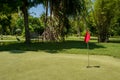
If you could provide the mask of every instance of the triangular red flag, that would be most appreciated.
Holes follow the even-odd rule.
[[[87,30],[84,40],[87,44],[88,43],[90,39],[90,34]]]

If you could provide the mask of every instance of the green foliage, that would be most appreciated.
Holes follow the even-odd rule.
[[[2,34],[10,34],[10,29],[11,19],[11,15],[2,15],[0,16],[0,20],[1,30]]]
[[[14,35],[16,34],[16,30],[19,30],[20,29],[22,33],[23,29],[23,22],[22,18],[19,17],[18,13],[12,13],[11,16],[12,14],[11,25],[10,23],[11,29],[12,29],[11,34]]]
[[[82,36],[83,34],[82,33],[84,30],[84,26],[85,28],[83,21],[81,20],[79,15],[77,16],[73,18],[74,17],[70,18],[69,17],[70,24],[71,26],[69,35],[70,34],[76,34],[78,36]]]
[[[70,32],[70,27],[71,27],[70,23],[68,19],[69,16],[74,16],[78,14],[76,13],[80,13],[81,10],[84,6],[84,0],[72,0],[74,1],[66,0],[58,0],[54,1],[52,0],[48,0],[50,4],[50,14],[52,15],[53,12],[53,16],[56,18],[58,18],[58,24],[59,22],[58,28],[60,28],[56,30],[58,30],[57,33],[59,33],[60,38],[63,42],[64,41],[64,37]]]
[[[116,2],[114,8],[114,17],[111,22],[111,27],[110,32],[111,36],[115,36],[113,35],[117,36],[120,35],[120,16],[119,18],[120,12],[120,7],[119,9],[120,6],[119,5],[120,1],[118,0],[116,0]]]
[[[13,12],[15,10],[11,10],[14,8],[8,7],[11,5],[2,0],[0,0],[0,19],[1,31],[0,29],[2,35],[3,34],[10,34],[11,30],[10,31],[11,18],[10,12]]]
[[[120,16],[119,18],[120,12],[120,1],[118,0],[71,0],[29,0],[0,0],[0,29],[1,33],[6,34],[14,34],[16,30],[17,29],[21,29],[23,34],[25,35],[27,41],[28,40],[29,42],[30,37],[29,33],[29,29],[31,30],[30,32],[35,32],[41,34],[42,34],[46,26],[52,27],[52,30],[54,27],[54,31],[51,31],[57,33],[61,39],[64,39],[65,36],[69,34],[73,34],[84,35],[84,30],[85,32],[86,27],[90,29],[91,35],[95,35],[94,36],[98,35],[100,41],[108,41],[110,35],[111,36],[116,36],[120,35]],[[28,22],[28,18],[29,14],[28,11],[27,13],[28,9],[41,3],[44,4],[45,4],[46,9],[47,7],[45,3],[47,1],[48,1],[48,7],[50,10],[50,16],[46,17],[44,16],[46,15],[45,13],[39,18],[41,19],[31,17],[30,15],[29,20]],[[23,13],[20,17],[19,13],[20,11],[20,14]],[[48,17],[48,21],[46,22],[46,20]],[[45,22],[47,23],[47,25],[43,23]],[[17,13],[18,11],[18,15]]]
[[[42,34],[44,30],[44,26],[41,20],[42,19],[38,19],[40,18],[30,16],[29,19],[29,25],[31,26],[30,29],[31,27],[30,31],[31,29],[33,33],[34,32],[41,35]]]
[[[109,39],[110,32],[110,28],[112,20],[113,19],[115,14],[116,0],[111,0],[113,1],[109,0],[96,0],[95,3],[95,7],[94,5],[95,11],[96,25],[97,26],[98,36],[99,39],[97,39],[101,42],[107,42]]]

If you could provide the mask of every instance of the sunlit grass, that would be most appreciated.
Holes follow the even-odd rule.
[[[37,52],[29,51],[19,54],[15,54],[11,52],[6,52],[6,51],[0,53],[0,80],[120,80],[120,67],[120,60],[118,59],[113,58],[104,56],[90,56],[90,65],[93,66],[100,66],[100,68],[93,67],[91,68],[86,68],[87,64],[87,56],[83,55],[69,54],[50,54],[46,52]]]
[[[91,39],[89,43],[89,51],[86,47],[86,42],[85,44],[83,40],[84,38],[83,37],[79,38],[75,37],[68,37],[66,41],[64,42],[47,42],[43,43],[43,42],[32,43],[28,45],[23,43],[24,42],[4,42],[4,44],[0,45],[0,80],[120,80],[120,59],[117,58],[120,58],[120,51],[119,46],[120,48],[119,38],[111,38],[110,42],[108,43],[98,43],[96,39],[96,38]],[[87,53],[91,54],[90,55],[90,66],[92,66],[92,68],[86,68],[88,61]],[[94,67],[95,66],[100,66],[100,68]]]

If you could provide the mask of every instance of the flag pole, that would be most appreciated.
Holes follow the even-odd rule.
[[[89,51],[89,43],[87,43],[87,51],[88,61],[87,68],[91,67],[90,66],[90,62]]]
[[[90,34],[88,30],[87,29],[86,34],[84,40],[86,44],[87,50],[87,54],[88,58],[87,63],[87,68],[90,68],[90,64],[89,53],[89,46]]]

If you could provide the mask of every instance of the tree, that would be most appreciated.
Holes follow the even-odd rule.
[[[51,22],[54,22],[55,19],[56,21],[58,24],[59,25],[56,25],[55,31],[56,29],[56,34],[58,34],[61,40],[64,41],[64,39],[65,35],[69,32],[70,26],[68,17],[71,16],[76,15],[76,13],[81,11],[81,9],[84,5],[84,0],[71,0],[73,1],[69,0],[53,0],[55,1],[51,0],[46,0],[47,3],[49,1],[50,8],[49,6],[50,10],[50,20],[51,26],[55,25],[55,24]],[[46,7],[48,7],[47,5]]]
[[[120,36],[120,15],[119,17],[120,13],[120,4],[119,6],[120,2],[119,0],[115,0],[114,11],[114,19],[113,17],[111,22],[110,26],[111,24],[110,29],[110,35],[113,36]]]
[[[40,35],[43,33],[44,29],[44,25],[42,23],[41,19],[40,19],[36,17],[29,16],[29,24],[31,27],[33,31],[34,32]],[[31,30],[31,32],[32,32],[32,31]]]
[[[61,15],[59,17],[60,22],[62,20],[60,29],[62,38],[63,41],[64,39],[65,34],[66,36],[66,30],[68,32],[70,28],[69,21],[67,17],[69,16],[73,16],[74,17],[80,15],[81,12],[83,7],[84,7],[84,1],[82,0],[77,0],[69,1],[71,0],[63,1],[61,0],[60,8],[60,12],[62,12],[57,14]]]
[[[109,38],[109,33],[110,25],[111,21],[114,16],[114,10],[115,4],[115,0],[110,1],[112,0],[96,0],[94,8],[95,8],[95,15],[97,23],[96,27],[97,25],[98,37],[98,42],[107,42]]]
[[[12,5],[10,3],[9,5],[6,1],[0,0],[0,20],[1,30],[1,34],[10,34],[11,30],[11,25],[10,27],[12,16],[11,18],[11,13],[15,11],[13,7],[9,7]]]
[[[25,34],[25,43],[30,43],[30,36],[29,27],[28,23],[29,25],[28,16],[28,9],[31,7],[41,3],[43,1],[41,0],[4,0],[6,1],[0,0],[0,3],[5,4],[9,4],[7,5],[11,8],[16,8],[12,10],[17,10],[17,9],[19,6],[23,14],[24,18]],[[3,6],[2,5],[2,7],[3,7]],[[0,8],[0,10],[1,10],[1,9]],[[3,11],[4,13],[4,10]]]
[[[22,0],[22,5],[20,5],[20,7],[24,15],[24,20],[25,32],[25,41],[26,39],[25,43],[30,43],[30,36],[29,27],[28,22],[29,24],[28,19],[28,6],[29,2],[26,0]]]

